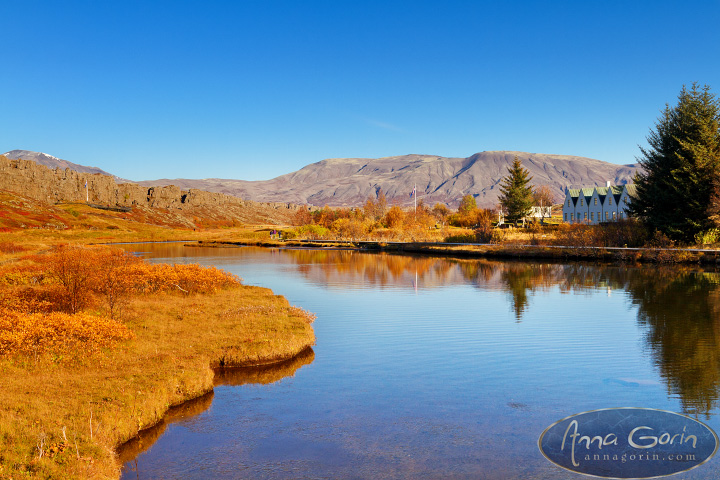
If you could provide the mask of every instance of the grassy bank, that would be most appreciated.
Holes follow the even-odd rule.
[[[313,318],[265,288],[237,286],[211,294],[192,296],[161,294],[134,301],[127,307],[124,324],[135,333],[135,338],[116,347],[88,355],[81,351],[60,357],[52,354],[17,356],[0,360],[0,375],[3,387],[3,400],[0,412],[0,437],[3,443],[0,458],[0,478],[113,478],[120,474],[114,448],[136,435],[139,431],[160,421],[168,408],[209,392],[213,385],[213,365],[252,365],[273,362],[294,357],[314,343],[314,335],[310,323]]]
[[[262,365],[287,360],[307,351],[314,342],[312,316],[266,289],[242,285],[237,279],[218,270],[191,265],[151,265],[118,250],[80,245],[87,239],[74,239],[74,245],[61,247],[52,244],[69,239],[45,234],[34,242],[16,243],[0,236],[0,384],[4,393],[0,408],[0,478],[116,478],[120,471],[115,449],[142,430],[161,421],[170,407],[211,392],[214,381],[213,367]]]

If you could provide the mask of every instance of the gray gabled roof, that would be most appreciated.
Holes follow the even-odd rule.
[[[579,197],[581,196],[585,197],[585,201],[589,206],[589,201],[594,193],[596,191],[603,204],[607,196],[608,195],[612,195],[617,205],[624,191],[627,191],[628,195],[632,197],[636,196],[636,186],[633,184],[628,184],[626,185],[615,185],[607,187],[583,187],[575,189],[567,189],[567,195],[569,195],[572,200],[574,205],[577,205]]]

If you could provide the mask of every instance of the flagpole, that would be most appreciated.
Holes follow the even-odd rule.
[[[414,212],[416,215],[417,203],[417,196],[416,183],[414,186],[414,191],[413,189],[414,195],[413,194],[414,199]]]
[[[89,202],[89,196],[87,180],[85,181],[86,195],[86,203]]]

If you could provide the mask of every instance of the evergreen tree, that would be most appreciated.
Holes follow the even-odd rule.
[[[631,214],[640,217],[651,230],[658,230],[675,240],[688,242],[694,239],[695,235],[712,227],[713,223],[710,218],[713,210],[713,190],[720,174],[720,103],[711,92],[707,85],[700,88],[695,82],[689,90],[684,86],[678,97],[678,104],[671,108],[668,104],[647,139],[649,145],[647,149],[641,147],[642,157],[638,159],[644,171],[636,175],[635,180],[637,192],[629,208]]]
[[[529,214],[533,205],[533,190],[529,183],[532,179],[529,175],[529,171],[523,168],[519,159],[515,157],[511,168],[507,168],[509,175],[503,178],[500,188],[501,194],[499,201],[505,212],[505,221],[513,224]]]

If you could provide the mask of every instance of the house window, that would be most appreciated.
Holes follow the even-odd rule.
[[[594,200],[594,205],[597,205],[598,201],[598,200],[596,197]]]
[[[621,212],[618,213],[618,218],[621,219],[623,218],[623,213]]]
[[[584,199],[581,198],[580,201],[580,206],[584,206]]]
[[[612,196],[609,196],[609,204],[612,205],[613,203],[613,201]]]
[[[584,220],[587,220],[587,212],[585,212],[584,215]]]
[[[572,212],[570,215],[571,221],[575,220],[574,219],[574,215]]]
[[[615,221],[616,216],[616,212],[612,212],[613,221],[614,219]]]
[[[571,206],[571,199],[568,199],[568,206]]]
[[[594,221],[594,212],[591,212],[590,215],[591,220]]]
[[[568,222],[567,221],[567,216],[568,216],[566,212],[564,215],[564,221]]]
[[[605,218],[607,221],[609,217],[609,213],[607,212],[605,212]]]

